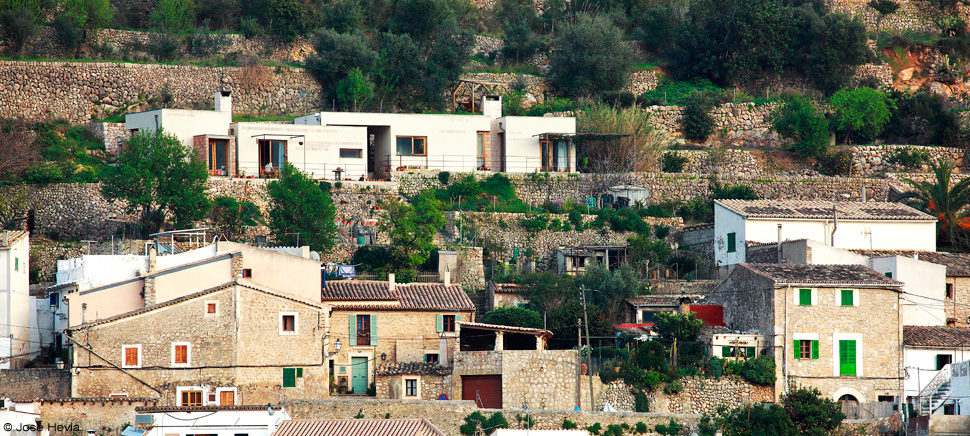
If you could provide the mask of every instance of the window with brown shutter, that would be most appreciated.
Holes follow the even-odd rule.
[[[174,364],[188,364],[188,345],[174,345]]]
[[[192,406],[202,406],[203,392],[201,391],[191,391],[187,390],[181,392],[181,406],[185,407]]]
[[[283,315],[282,320],[282,330],[285,332],[295,332],[295,315]]]
[[[207,303],[207,309],[206,309],[208,314],[215,314],[216,312],[216,303]]]
[[[133,367],[139,366],[139,350],[137,346],[129,346],[124,348],[124,366]]]
[[[234,401],[235,391],[220,391],[219,405],[224,406],[228,406],[235,405],[235,399]]]

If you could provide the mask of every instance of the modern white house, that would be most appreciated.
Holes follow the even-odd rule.
[[[351,112],[321,112],[296,118],[295,124],[326,126],[350,126],[365,127],[373,152],[368,161],[368,172],[379,175],[398,170],[405,171],[414,170],[534,172],[576,172],[576,150],[571,138],[576,132],[575,117],[538,117],[502,116],[502,104],[500,96],[484,96],[481,114],[458,115],[448,114],[359,113]]]
[[[786,240],[807,239],[826,243],[830,246],[843,249],[936,250],[936,218],[900,203],[882,202],[842,202],[807,200],[715,200],[714,249],[719,275],[723,278],[738,264],[746,261],[746,252],[749,245],[775,243]]]
[[[959,396],[955,393],[951,370],[960,368],[958,362],[964,362],[970,358],[970,329],[958,327],[930,326],[904,326],[904,359],[905,375],[904,388],[906,398],[920,414],[929,415],[958,414],[955,408],[956,400]],[[961,414],[970,414],[970,408],[963,406]]]
[[[39,344],[32,345],[30,341],[30,314],[36,309],[29,295],[29,235],[23,231],[1,231],[0,236],[0,369],[18,369],[23,367],[39,349]]]
[[[250,436],[272,436],[279,426],[290,418],[285,409],[279,406],[270,406],[213,406],[191,407],[166,407],[148,406],[136,407],[135,424],[149,429],[143,436],[181,436],[194,435],[237,436],[243,434]]]
[[[199,135],[210,135],[214,137],[220,136],[228,139],[230,125],[232,121],[232,108],[231,93],[227,91],[217,91],[214,95],[214,110],[169,109],[165,108],[129,114],[125,116],[126,129],[132,134],[143,132],[154,132],[161,129],[179,138],[187,148],[194,148],[193,138]]]

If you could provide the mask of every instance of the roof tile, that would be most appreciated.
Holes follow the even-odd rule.
[[[445,436],[445,434],[426,419],[343,419],[321,420],[291,420],[283,421],[272,436]]]
[[[879,285],[889,287],[900,287],[904,284],[862,265],[803,265],[781,264],[755,264],[743,263],[738,265],[774,280],[776,284],[799,284],[803,283],[832,284],[848,284]]]
[[[807,219],[830,219],[833,215],[833,207],[837,209],[839,219],[860,220],[904,220],[937,221],[936,217],[920,211],[901,203],[885,202],[852,202],[848,201],[840,202],[813,200],[773,200],[715,200],[715,203],[747,218],[784,218]]]
[[[904,345],[909,346],[939,347],[954,348],[963,348],[970,347],[970,328],[942,326],[903,326],[903,333]]]
[[[388,282],[349,280],[345,281],[328,281],[321,294],[323,302],[356,301],[400,301],[400,309],[427,310],[432,309],[436,310],[475,309],[475,305],[459,285],[445,286],[439,283],[424,283],[396,284],[393,291],[389,290]]]

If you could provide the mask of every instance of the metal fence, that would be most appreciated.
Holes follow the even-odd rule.
[[[849,419],[861,419],[882,418],[891,416],[896,412],[894,403],[888,402],[864,403],[842,402],[842,413]]]
[[[441,282],[439,274],[432,272],[418,272],[411,282],[418,283],[434,283]],[[389,279],[387,273],[382,273],[365,272],[361,273],[357,273],[355,278],[358,280],[368,280],[385,281]],[[399,273],[395,280],[395,281],[401,283],[403,282]]]

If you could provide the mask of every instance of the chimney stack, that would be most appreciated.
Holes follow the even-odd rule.
[[[155,272],[157,263],[157,251],[156,247],[153,243],[149,248],[148,254],[149,260],[149,264],[148,266],[149,272]]]
[[[446,287],[451,286],[451,275],[450,271],[446,270],[444,273],[443,278],[445,288]]]
[[[481,104],[482,110],[482,114],[490,118],[495,119],[502,117],[502,97],[498,95],[484,95]]]
[[[214,105],[215,111],[220,112],[232,112],[232,106],[231,91],[217,91],[214,95]]]
[[[388,276],[388,287],[389,291],[394,291],[395,289],[395,274],[393,273],[389,273]]]

